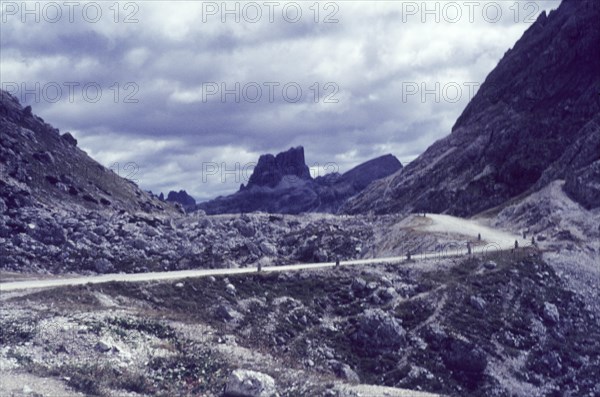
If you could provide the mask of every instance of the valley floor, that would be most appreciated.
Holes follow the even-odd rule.
[[[232,228],[260,230],[262,241],[277,241],[303,245],[301,249],[276,247],[274,253],[287,255],[287,261],[262,261],[262,272],[256,273],[257,261],[234,267],[193,270],[81,275],[2,272],[0,279],[0,395],[74,396],[78,395],[121,396],[221,396],[236,370],[251,370],[274,382],[279,397],[320,396],[593,396],[600,394],[597,378],[600,368],[600,316],[598,310],[597,212],[584,212],[561,193],[560,185],[553,185],[532,197],[534,208],[525,200],[488,217],[468,220],[433,214],[404,217],[289,216],[251,215],[242,222],[233,215],[184,220],[173,226],[184,235],[198,235],[196,224],[202,223],[212,235],[231,235],[232,241],[250,244],[231,233]],[[289,259],[307,254],[306,259],[320,257],[321,262],[293,264]],[[337,268],[331,258],[337,252],[349,253]],[[321,247],[331,247],[331,253],[321,253]],[[236,255],[250,255],[232,248]],[[467,241],[473,253],[467,256]]]

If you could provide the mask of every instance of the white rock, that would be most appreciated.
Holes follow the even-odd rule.
[[[484,265],[485,268],[490,270],[496,268],[497,266],[496,262],[489,260],[491,261],[486,262]]]
[[[544,318],[550,322],[555,324],[558,323],[560,318],[558,308],[553,304],[545,301],[544,306]]]
[[[237,369],[232,372],[227,381],[225,388],[225,396],[232,397],[273,397],[277,395],[276,393],[275,382],[273,378],[268,375],[258,372],[249,370]]]
[[[105,353],[111,350],[112,350],[112,346],[108,343],[102,340],[98,342],[95,347],[96,349],[97,350],[103,353]]]
[[[229,282],[226,286],[226,289],[227,293],[232,294],[230,295],[235,295],[236,291],[236,289],[234,285],[230,283]]]
[[[265,255],[272,256],[276,256],[277,254],[277,248],[272,244],[266,241],[264,241],[260,243],[260,249]]]

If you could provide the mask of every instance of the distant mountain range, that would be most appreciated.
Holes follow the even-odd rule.
[[[174,191],[170,191],[165,199],[163,192],[161,192],[158,198],[162,201],[165,201],[173,203],[177,203],[181,205],[185,209],[193,209],[196,204],[196,200],[191,196],[184,190],[180,190],[179,192]]]
[[[424,211],[468,216],[499,205],[510,199],[539,189],[555,179],[566,179],[565,191],[574,199],[588,208],[600,207],[600,22],[600,2],[593,0],[564,0],[559,7],[548,15],[544,12],[493,70],[455,124],[450,135],[436,142],[411,164],[387,178],[375,182],[344,204],[342,211],[351,214],[370,212],[376,213],[415,212]]]
[[[343,174],[333,173],[317,177],[313,179],[305,162],[304,148],[300,146],[275,155],[267,154],[261,156],[246,186],[242,185],[237,193],[198,204],[195,208],[203,210],[208,214],[229,213],[240,213],[258,211],[295,214],[303,212],[336,212],[346,200],[361,191],[373,181],[390,175],[402,168],[401,163],[390,154],[373,159],[358,166]]]

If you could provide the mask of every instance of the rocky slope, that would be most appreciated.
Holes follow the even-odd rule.
[[[573,200],[565,189],[566,181],[554,181],[539,191],[499,210],[498,214],[492,218],[492,225],[517,232],[522,231],[531,236],[536,236],[538,246],[544,251],[543,258],[550,264],[565,283],[580,296],[589,308],[600,318],[600,265],[600,208],[588,210]]]
[[[83,210],[97,210],[158,212],[173,211],[172,207],[160,201],[142,190],[132,182],[99,164],[78,148],[76,139],[68,132],[63,134],[39,117],[33,114],[30,106],[23,108],[16,98],[4,91],[0,91],[0,165],[1,173],[0,187],[1,209],[14,212],[25,206],[33,206],[51,211],[58,208],[70,208],[74,206]]]
[[[201,203],[197,207],[208,214],[231,213],[243,213],[255,211],[295,214],[303,212],[327,212],[334,213],[349,198],[361,191],[373,181],[392,174],[403,166],[393,155],[386,155],[364,163],[343,174],[333,173],[313,179],[305,162],[303,147],[297,147],[275,155],[267,154],[261,156],[246,186],[242,185],[239,191],[232,195]]]
[[[597,114],[591,121],[584,126],[578,135],[578,139],[568,147],[560,158],[545,170],[536,187],[546,186],[550,181],[561,179],[566,181],[564,188],[565,192],[588,210],[600,207],[600,114]]]
[[[343,211],[353,213],[372,211],[379,213],[424,211],[471,215],[500,204],[511,198],[541,187],[538,183],[567,173],[565,189],[588,208],[600,206],[598,195],[598,115],[600,111],[600,27],[597,22],[600,17],[600,3],[594,0],[564,0],[558,8],[547,16],[544,12],[493,70],[455,124],[449,136],[435,143],[415,161],[394,175],[376,182],[345,204]]]

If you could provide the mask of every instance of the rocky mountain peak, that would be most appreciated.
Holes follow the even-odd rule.
[[[416,160],[388,180],[372,185],[347,203],[345,211],[350,213],[373,212],[378,213],[427,211],[469,216],[501,204],[512,198],[541,187],[538,182],[549,167],[558,161],[571,146],[590,131],[590,126],[586,127],[600,112],[600,26],[597,22],[600,18],[600,2],[592,0],[562,1],[558,9],[548,15],[542,14],[491,72],[455,124],[450,135],[434,143]],[[589,182],[596,171],[583,172],[583,180],[576,186],[593,186]],[[578,167],[586,167],[598,158],[594,153]],[[584,197],[580,187],[572,189],[578,197]],[[551,174],[561,176],[559,171]]]
[[[167,196],[166,201],[173,202],[181,204],[184,208],[189,207],[195,206],[196,202],[194,198],[188,194],[185,190],[181,190],[178,192],[174,191],[170,191]]]
[[[301,179],[308,180],[312,179],[308,168],[305,163],[304,149],[301,145],[276,155],[268,154],[261,155],[255,168],[248,182],[247,188],[254,186],[264,186],[273,187],[277,186],[283,177],[287,175],[295,176]]]

